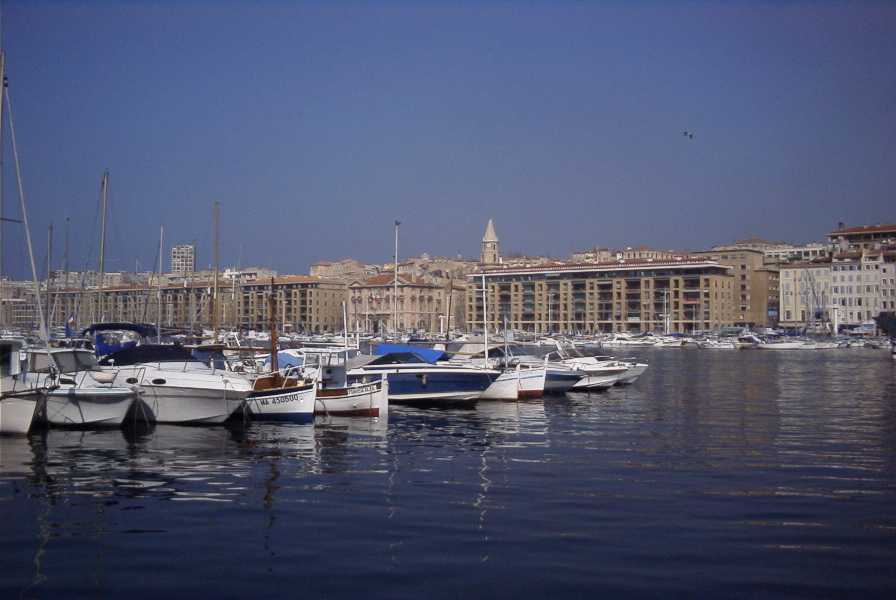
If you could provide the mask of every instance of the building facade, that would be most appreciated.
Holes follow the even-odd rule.
[[[317,333],[342,331],[343,327],[343,306],[346,294],[346,286],[344,282],[323,279],[318,277],[298,275],[276,277],[271,281],[266,282],[259,280],[239,286],[239,294],[236,303],[239,327],[243,329],[268,330],[270,319],[269,296],[272,289],[276,300],[275,306],[277,313],[275,317],[279,330],[287,332]]]
[[[825,327],[832,322],[831,306],[833,301],[830,258],[815,261],[797,262],[782,265],[780,269],[780,326],[788,328],[806,328],[814,325]]]
[[[693,253],[693,255],[714,261],[731,267],[735,280],[736,304],[737,312],[734,324],[748,327],[773,327],[777,325],[779,314],[779,275],[777,267],[765,264],[765,255],[763,250],[740,247],[733,247],[728,250],[713,250]]]
[[[196,265],[196,259],[195,246],[191,244],[181,244],[172,247],[170,253],[170,269],[172,273],[184,275],[194,273]]]
[[[656,261],[510,269],[486,269],[469,277],[466,304],[467,327],[479,331],[483,328],[482,277],[485,284],[489,331],[503,329],[505,316],[508,328],[535,333],[579,333],[668,331],[682,333],[720,328],[735,323],[735,281],[730,268],[709,260],[677,260],[665,262]]]
[[[499,241],[497,237],[492,219],[489,219],[486,228],[481,244],[480,263],[484,265],[494,265],[500,263],[499,245]]]
[[[439,283],[432,283],[420,278],[399,273],[396,298],[394,275],[383,274],[361,281],[353,282],[349,287],[349,313],[352,326],[364,331],[375,333],[422,330],[433,333],[446,331],[447,327],[461,330],[464,326],[463,300],[467,286],[462,282],[449,280]],[[451,315],[449,326],[448,319],[449,310]]]

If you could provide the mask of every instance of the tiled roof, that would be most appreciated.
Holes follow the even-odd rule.
[[[896,234],[896,224],[878,224],[876,225],[870,225],[838,229],[831,232],[830,236],[876,233],[892,233]]]

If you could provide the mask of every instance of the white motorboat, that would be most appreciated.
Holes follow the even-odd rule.
[[[245,407],[244,401],[252,391],[252,382],[246,377],[217,368],[215,361],[207,365],[197,359],[183,346],[145,343],[145,339],[155,328],[151,326],[121,323],[96,324],[83,332],[97,334],[95,344],[99,352],[108,351],[98,363],[103,370],[118,371],[125,384],[140,386],[143,392],[135,403],[136,416],[144,420],[162,423],[199,424],[213,424],[222,423]],[[141,339],[132,341],[124,350],[107,343],[104,337],[108,334],[117,335],[122,331],[136,333]]]
[[[47,349],[34,349],[28,352],[28,371],[24,375],[24,383],[35,388],[52,388],[45,393],[45,398],[38,408],[35,419],[52,426],[74,427],[83,426],[120,426],[141,390],[138,385],[124,384],[124,378],[115,370],[101,371],[92,352],[86,349],[72,348],[51,348]]]
[[[0,339],[0,434],[27,434],[30,429],[39,403],[44,396],[41,391],[23,385],[19,380],[21,376],[21,350],[23,345],[22,341],[14,339]]]
[[[756,345],[757,348],[765,350],[815,350],[816,346],[815,342],[799,340],[798,341],[782,342],[768,342]]]
[[[357,348],[341,347],[308,347],[286,352],[297,354],[301,359],[306,374],[313,372],[319,381],[315,405],[315,414],[325,416],[384,417],[388,416],[389,390],[387,378],[377,375],[362,376],[350,382],[347,373],[347,363],[350,357],[357,355]]]
[[[152,345],[142,345],[115,353],[103,358],[99,363],[102,368],[119,372],[126,383],[140,386],[144,392],[136,402],[138,416],[145,420],[161,423],[215,424],[224,422],[244,406],[244,401],[252,391],[252,383],[246,378],[210,367],[193,358],[189,352],[180,346]]]
[[[503,371],[480,396],[480,400],[496,400],[515,401],[519,399],[520,381],[520,372],[519,368],[512,368]]]
[[[611,388],[619,382],[621,374],[625,371],[603,374],[596,373],[594,374],[587,374],[580,379],[577,383],[572,386],[572,391],[580,391],[599,390]]]

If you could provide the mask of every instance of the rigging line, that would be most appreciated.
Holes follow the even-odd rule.
[[[34,259],[33,250],[25,200],[20,164],[17,147],[11,103],[9,95],[8,88],[0,84],[6,102],[10,133],[12,144],[19,196],[27,243],[32,274],[35,284],[37,311],[39,315],[40,331],[41,335],[46,342],[48,339],[48,333],[42,307],[41,296],[39,287],[37,283],[37,271]]]

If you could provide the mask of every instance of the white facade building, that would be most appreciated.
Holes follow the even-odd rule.
[[[172,273],[179,274],[187,274],[195,272],[195,246],[191,244],[174,245],[171,249],[170,258],[171,265],[170,269]]]
[[[832,302],[832,274],[830,262],[802,262],[782,265],[780,269],[779,306],[780,312],[780,325],[784,327],[805,327],[812,324],[831,323],[830,309]]]
[[[835,256],[832,260],[832,303],[838,307],[839,323],[846,325],[856,325],[870,321],[882,311],[882,269],[885,265],[882,253],[851,253]],[[888,272],[892,269],[890,264]]]

